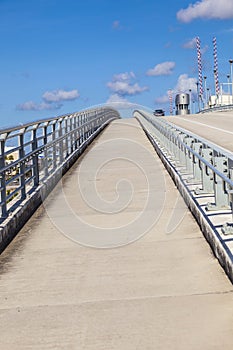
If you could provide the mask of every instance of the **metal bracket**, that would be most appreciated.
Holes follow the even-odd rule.
[[[225,223],[221,229],[222,233],[225,235],[233,235],[233,224],[229,223]]]

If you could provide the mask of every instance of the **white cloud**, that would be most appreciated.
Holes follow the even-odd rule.
[[[122,97],[117,94],[112,94],[108,99],[106,103],[106,104],[116,108],[123,109],[128,108],[132,108],[136,105],[135,104],[130,102],[126,99]]]
[[[62,104],[55,104],[47,103],[43,102],[38,104],[32,101],[27,101],[27,102],[17,105],[16,108],[17,110],[28,111],[34,111],[51,110],[56,110],[61,108],[62,106]]]
[[[164,104],[168,102],[169,102],[169,98],[168,94],[161,96],[156,98],[155,101],[155,102],[160,104]]]
[[[136,82],[135,83],[131,82],[136,78],[134,73],[132,72],[127,72],[116,75],[114,75],[112,81],[107,83],[107,87],[115,94],[119,95],[120,96],[130,96],[134,95],[139,94],[150,89],[146,86],[142,87]]]
[[[128,100],[122,97],[117,94],[111,94],[106,103],[110,104],[113,103],[130,103],[127,101]]]
[[[189,91],[190,88],[193,92],[196,92],[196,78],[187,77],[189,76],[187,74],[183,74],[179,76],[177,83],[174,89],[173,90],[177,93],[184,93]]]
[[[172,89],[173,99],[175,95],[179,93],[189,93],[190,88],[195,96],[197,90],[196,81],[196,79],[194,78],[189,77],[187,74],[183,74],[179,76],[176,86]],[[169,91],[167,91],[165,95],[156,98],[155,101],[156,103],[165,104],[169,102]]]
[[[189,5],[186,9],[181,9],[181,10],[177,12],[177,19],[185,23],[191,22],[193,20],[198,18],[213,19],[228,19],[233,18],[233,7],[232,0],[202,0]]]
[[[132,72],[124,72],[126,73],[115,74],[113,77],[113,81],[125,81],[130,82],[131,79],[135,79],[136,77],[134,73]]]
[[[68,91],[62,90],[56,90],[52,91],[49,91],[45,92],[42,96],[43,102],[39,103],[37,103],[33,101],[28,101],[24,103],[17,105],[16,108],[17,110],[32,111],[52,110],[56,110],[61,108],[63,106],[62,101],[68,101],[75,100],[80,97],[78,90],[72,90]]]
[[[196,48],[196,37],[192,38],[192,39],[188,41],[183,44],[183,47],[187,49],[192,49]]]
[[[146,73],[147,76],[158,76],[167,75],[171,75],[175,66],[175,62],[172,62],[168,61],[166,62],[165,62],[158,64],[153,68],[148,70]]]
[[[196,38],[194,38],[188,41],[183,44],[183,48],[188,49],[195,49],[197,45]],[[210,46],[206,45],[205,46],[201,48],[201,54],[205,54],[208,51],[209,47]]]
[[[43,100],[49,103],[56,102],[65,101],[69,101],[78,99],[80,95],[79,94],[78,90],[72,90],[68,91],[62,90],[56,90],[52,91],[49,91],[45,92],[42,96]]]

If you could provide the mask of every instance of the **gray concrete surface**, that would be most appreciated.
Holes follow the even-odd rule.
[[[85,156],[72,167],[46,201],[32,217],[0,257],[0,326],[1,348],[5,350],[24,349],[77,349],[94,350],[115,349],[120,350],[151,349],[203,349],[207,350],[232,349],[233,339],[233,287],[215,258],[192,216],[185,206],[174,185],[135,119],[114,121],[88,150]],[[110,249],[96,249],[98,245],[105,247],[115,247]],[[72,229],[75,222],[76,230]]]
[[[180,126],[202,137],[207,139],[212,142],[232,152],[233,152],[233,141],[232,143],[233,135],[233,111],[226,111],[222,112],[215,112],[182,116],[164,117],[178,126]]]

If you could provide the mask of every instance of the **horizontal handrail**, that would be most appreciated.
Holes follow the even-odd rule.
[[[106,107],[101,107],[94,109],[72,113],[49,119],[43,119],[10,128],[0,129],[0,199],[1,221],[8,217],[10,212],[28,196],[35,192],[39,185],[49,177],[53,175],[65,162],[77,152],[81,152],[83,147],[89,139],[95,135],[105,125],[115,119],[120,117],[119,113],[114,109]]]
[[[134,115],[144,126],[147,131],[150,132],[159,144],[159,146],[165,149],[167,153],[178,161],[179,166],[183,166],[188,171],[191,178],[195,178],[200,181],[200,193],[202,192],[213,193],[216,204],[211,206],[211,210],[217,210],[229,208],[232,208],[233,173],[233,156],[228,152],[202,138],[174,125],[163,118],[156,118],[147,112],[136,110]],[[149,123],[145,126],[145,119]]]
[[[232,110],[233,108],[233,104],[229,104],[227,105],[213,106],[213,107],[201,109],[199,112],[200,113],[214,112],[219,111],[219,112],[228,110]]]

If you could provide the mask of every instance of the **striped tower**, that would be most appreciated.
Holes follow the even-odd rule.
[[[216,37],[213,38],[214,55],[214,71],[215,87],[215,91],[217,96],[219,96],[220,91],[219,89],[219,85],[218,70],[218,66],[217,49],[217,44]]]
[[[203,93],[203,89],[202,72],[202,60],[201,55],[200,38],[198,37],[196,37],[197,56],[198,62],[198,74],[199,80],[198,78],[199,82],[199,94],[202,100]]]

